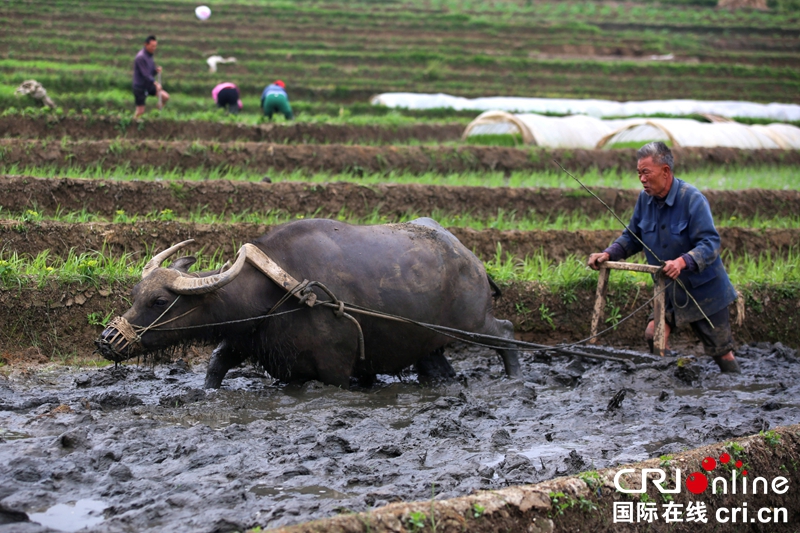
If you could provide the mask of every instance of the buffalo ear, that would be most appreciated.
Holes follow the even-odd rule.
[[[176,270],[186,273],[188,273],[189,268],[198,260],[193,256],[186,256],[178,259],[171,264],[168,268]]]

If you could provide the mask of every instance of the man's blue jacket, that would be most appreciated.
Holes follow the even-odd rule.
[[[724,309],[738,297],[720,258],[720,237],[714,225],[708,201],[698,189],[675,177],[673,183],[663,205],[659,207],[659,201],[641,191],[628,227],[615,242],[621,245],[629,256],[643,250],[643,245],[629,233],[634,232],[657,256],[645,249],[647,263],[653,265],[661,265],[660,261],[675,260],[683,254],[689,254],[698,266],[695,272],[684,270],[679,277],[706,314],[711,315]],[[667,288],[667,308],[674,310],[676,325],[702,320],[703,315],[678,284]]]

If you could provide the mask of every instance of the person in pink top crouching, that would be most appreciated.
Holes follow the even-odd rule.
[[[228,112],[232,114],[236,114],[242,109],[243,105],[240,96],[240,92],[238,88],[235,84],[228,82],[217,84],[212,91],[212,96],[218,107],[227,108]]]

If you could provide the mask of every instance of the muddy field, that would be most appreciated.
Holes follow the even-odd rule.
[[[730,308],[743,375],[722,376],[687,329],[673,333],[668,358],[644,355],[643,315],[618,325],[601,339],[601,352],[629,360],[629,364],[567,358],[552,352],[523,355],[523,378],[508,381],[494,352],[458,344],[447,351],[458,375],[452,382],[421,383],[411,368],[396,376],[381,376],[372,388],[337,389],[317,382],[282,385],[252,366],[233,370],[220,390],[202,390],[208,347],[191,347],[173,361],[87,370],[66,365],[66,361],[91,360],[100,321],[126,308],[131,283],[88,285],[49,283],[0,289],[0,532],[184,530],[226,532],[300,524],[308,520],[377,510],[393,502],[443,500],[666,455],[800,421],[798,347],[800,343],[800,308],[793,287],[740,287],[741,305]],[[234,165],[270,173],[273,169],[340,172],[515,170],[551,168],[555,156],[573,170],[630,168],[633,151],[532,151],[497,148],[399,147],[304,145],[325,142],[404,142],[402,136],[441,135],[444,129],[426,132],[344,127],[196,127],[178,123],[121,131],[111,122],[77,120],[16,123],[0,120],[0,135],[35,138],[68,136],[115,139],[89,142],[0,139],[2,164],[75,166],[131,164],[175,169]],[[170,211],[177,217],[201,210],[219,214],[280,210],[294,215],[379,214],[391,217],[437,211],[487,216],[503,211],[605,215],[605,208],[585,193],[573,190],[387,185],[222,182],[126,182],[107,180],[45,179],[0,175],[2,209],[15,214],[30,209],[46,214],[84,210],[106,217]],[[146,221],[129,224],[2,221],[0,235],[3,249],[33,255],[45,250],[56,256],[102,249],[111,254],[141,254],[193,237],[200,247],[232,255],[239,244],[271,230],[264,224],[204,224]],[[495,303],[496,316],[513,321],[519,339],[551,344],[587,338],[595,286],[589,282],[562,289],[513,281]],[[451,228],[459,240],[487,260],[499,246],[519,258],[540,251],[556,260],[604,248],[619,231],[506,231]],[[717,217],[794,216],[800,209],[800,191],[706,191]],[[721,228],[722,243],[732,255],[771,253],[781,257],[800,240],[797,230]],[[720,164],[800,164],[798,153],[685,150],[676,154],[684,169]],[[643,285],[611,286],[608,305],[624,317],[649,297]],[[629,211],[639,191],[625,188],[595,191],[617,212]],[[567,530],[585,526],[579,518]]]
[[[355,216],[366,216],[376,211],[380,214],[395,217],[411,213],[429,214],[437,210],[448,213],[469,213],[476,216],[496,216],[499,209],[524,213],[531,211],[544,214],[578,211],[589,217],[606,216],[607,210],[584,191],[568,189],[543,189],[496,187],[458,187],[406,184],[383,184],[361,185],[350,182],[315,184],[295,182],[261,183],[226,181],[206,181],[156,182],[58,178],[47,179],[16,175],[0,175],[0,191],[3,208],[13,213],[34,209],[52,216],[59,209],[67,212],[85,210],[106,217],[114,217],[118,209],[130,214],[144,214],[170,209],[177,216],[185,216],[200,209],[216,214],[280,210],[294,214],[337,215],[342,209]],[[743,191],[704,190],[716,217],[795,216],[800,210],[800,191],[755,189]],[[631,209],[640,193],[637,189],[593,188],[594,192],[619,214]]]
[[[293,171],[343,173],[387,173],[392,171],[414,173],[451,173],[473,171],[490,171],[555,170],[553,159],[559,160],[568,169],[581,172],[594,168],[604,171],[635,171],[635,150],[560,150],[470,146],[453,147],[433,146],[293,145],[246,142],[168,141],[145,140],[53,141],[33,141],[25,139],[0,139],[0,162],[5,165],[16,165],[21,168],[46,165],[58,168],[114,167],[176,169],[211,169],[223,167],[236,167],[254,172]],[[675,148],[676,172],[723,165],[738,166],[769,165],[800,165],[800,151],[770,150],[740,150],[725,148]]]
[[[371,125],[354,126],[317,123],[266,124],[253,126],[202,121],[177,121],[159,120],[151,122],[133,123],[128,121],[124,124],[117,118],[50,117],[26,118],[15,116],[0,117],[0,137],[31,139],[61,139],[65,137],[78,140],[90,140],[123,138],[140,140],[144,139],[174,141],[220,141],[261,142],[291,144],[380,144],[403,143],[413,140],[421,142],[443,142],[459,140],[464,130],[464,124],[419,124],[408,126],[386,127]]]
[[[0,378],[0,424],[3,428],[0,450],[0,514],[5,521],[26,519],[59,527],[88,525],[87,531],[241,531],[251,526],[274,527],[347,512],[373,510],[391,502],[451,498],[482,489],[497,489],[668,454],[797,421],[800,416],[800,368],[793,350],[765,344],[738,350],[744,373],[738,376],[722,375],[705,359],[680,367],[674,358],[657,359],[619,353],[636,361],[635,370],[625,372],[620,364],[524,356],[522,380],[507,381],[497,355],[461,346],[447,352],[459,379],[445,384],[419,384],[413,374],[385,376],[371,389],[342,390],[313,382],[282,387],[250,367],[231,372],[221,390],[202,391],[203,366],[178,361],[165,365],[81,371],[62,367],[13,369],[9,378]],[[0,526],[5,531],[43,532],[52,530],[29,522]],[[609,407],[611,398],[625,390],[620,407]]]
[[[197,247],[209,254],[219,251],[226,256],[233,256],[241,245],[269,232],[273,227],[261,224],[201,224],[174,222],[98,223],[94,222],[77,224],[45,221],[36,222],[0,221],[0,241],[7,250],[34,256],[45,250],[56,256],[65,257],[71,249],[74,253],[102,250],[116,256],[126,253],[139,257],[154,250],[161,250],[187,239],[195,239]],[[485,261],[495,257],[499,244],[503,251],[521,259],[541,252],[548,258],[560,261],[571,255],[585,257],[593,251],[602,250],[620,234],[615,230],[576,230],[527,231],[486,229],[480,231],[469,228],[451,227],[450,231],[466,246]],[[719,228],[723,248],[732,256],[771,254],[774,258],[784,256],[800,242],[800,229],[787,229]]]

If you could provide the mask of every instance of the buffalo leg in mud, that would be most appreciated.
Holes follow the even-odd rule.
[[[227,341],[222,341],[213,351],[209,361],[204,386],[207,389],[216,389],[220,388],[222,381],[229,370],[243,362],[243,357],[238,357]]]
[[[449,380],[455,378],[456,373],[444,355],[444,348],[443,347],[434,351],[417,361],[414,365],[420,380],[432,381]]]
[[[506,375],[512,378],[516,378],[520,376],[520,372],[519,353],[517,349],[509,348],[498,348],[496,350],[503,360]],[[497,332],[498,336],[509,339],[514,339],[514,331],[513,324],[507,320],[496,320]]]

